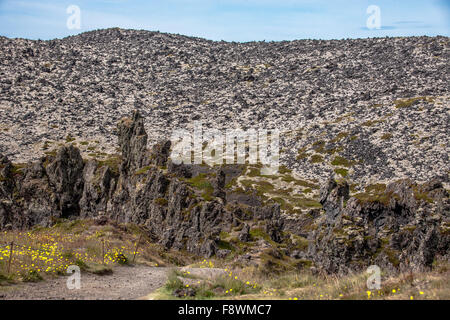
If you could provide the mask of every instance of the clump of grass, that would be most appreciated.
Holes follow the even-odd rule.
[[[321,140],[320,140],[313,142],[312,146],[314,150],[315,151],[319,153],[324,153],[325,151],[325,141]]]
[[[296,158],[299,162],[300,161],[304,159],[308,158],[309,154],[310,153],[304,152],[305,148],[299,150]]]
[[[389,140],[394,136],[390,133],[386,133],[380,138],[383,140]]]
[[[257,285],[250,282],[251,281],[246,281],[240,280],[238,276],[232,274],[228,274],[228,276],[217,277],[214,281],[209,287],[213,290],[219,288],[223,290],[225,296],[236,296],[250,294],[259,292],[261,288]]]
[[[335,138],[330,141],[333,142],[338,142],[345,138],[349,136],[349,133],[347,132],[340,132]]]
[[[113,271],[111,267],[105,265],[99,264],[89,264],[88,270],[87,271],[94,274],[99,275],[109,275],[113,273]]]
[[[97,160],[98,162],[99,167],[101,167],[105,166],[109,167],[111,171],[117,174],[118,174],[120,165],[122,160],[122,159],[121,155],[116,154],[114,155],[110,155],[105,158],[106,159],[101,160]],[[90,148],[89,146],[88,150]]]
[[[171,269],[168,273],[168,277],[165,287],[167,290],[174,291],[178,289],[182,289],[184,286],[183,282],[180,278],[179,280],[178,274],[175,269]]]
[[[383,122],[383,120],[368,120],[364,122],[360,125],[367,127],[371,127],[377,124],[378,123]]]
[[[89,269],[89,267],[86,262],[81,259],[77,259],[75,262],[75,265],[79,267],[81,271],[88,271]]]
[[[70,135],[72,134],[68,134],[66,137],[66,139],[65,139],[67,143],[69,143],[75,141],[75,138]]]
[[[43,280],[43,278],[40,274],[38,270],[32,269],[27,272],[23,272],[21,273],[22,281],[25,282],[38,282]]]
[[[13,275],[8,275],[1,272],[0,273],[0,286],[4,284],[9,284],[14,283],[14,279]]]
[[[194,188],[202,192],[202,196],[205,201],[210,201],[213,199],[213,195],[214,189],[211,183],[208,178],[208,175],[204,173],[201,173],[196,176],[188,179],[186,179],[186,182]]]
[[[344,178],[348,176],[348,170],[343,168],[337,168],[333,170],[335,171],[334,172],[337,174],[338,174]]]
[[[373,184],[375,185],[370,185],[365,188],[365,192],[358,193],[353,196],[362,202],[377,202],[381,203],[385,205],[388,205],[392,197],[393,198],[398,197],[397,195],[392,192],[385,192],[386,186],[385,184]]]

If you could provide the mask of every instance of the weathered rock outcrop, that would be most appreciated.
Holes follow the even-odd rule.
[[[184,250],[207,257],[214,255],[224,257],[230,254],[230,244],[223,241],[222,235],[234,232],[238,241],[250,244],[257,241],[251,252],[236,258],[243,263],[251,262],[267,250],[281,256],[280,247],[287,256],[301,260],[301,266],[311,263],[329,273],[345,273],[362,269],[374,263],[387,270],[423,270],[429,268],[437,255],[449,256],[450,204],[447,192],[438,179],[422,186],[403,180],[351,197],[348,183],[330,180],[321,187],[319,199],[323,209],[316,208],[296,218],[281,215],[280,204],[259,199],[253,190],[255,201],[229,197],[225,184],[242,173],[242,168],[229,166],[208,169],[204,166],[176,165],[169,160],[171,141],[162,141],[147,151],[147,136],[141,116],[136,111],[131,119],[122,119],[118,125],[120,156],[116,155],[109,160],[83,160],[78,149],[71,145],[61,147],[55,152],[50,152],[37,162],[19,166],[13,164],[5,157],[0,155],[0,229],[25,229],[37,225],[49,226],[60,218],[99,218],[99,224],[109,220],[145,226],[151,238],[167,249]],[[200,183],[191,177],[210,177]],[[259,249],[259,241],[264,241],[265,245]],[[207,189],[196,189],[195,183]],[[253,238],[256,233],[265,239]]]
[[[0,228],[9,228],[24,229],[37,225],[49,226],[60,218],[98,217],[126,223],[133,223],[146,226],[151,237],[166,248],[185,249],[193,253],[210,257],[217,252],[220,232],[243,223],[233,210],[226,210],[224,206],[225,196],[225,173],[219,169],[211,183],[214,189],[212,201],[205,201],[182,179],[192,176],[193,169],[185,165],[174,165],[169,159],[171,141],[162,141],[147,151],[147,137],[142,118],[139,113],[134,112],[131,119],[123,118],[118,125],[118,139],[121,155],[114,162],[90,160],[85,163],[81,157],[78,149],[71,145],[64,146],[35,163],[30,163],[19,171],[6,157],[0,156]],[[270,208],[264,211],[261,218],[270,220],[273,215]],[[271,234],[278,233],[271,228]]]
[[[121,119],[118,125],[118,140],[123,159],[121,166],[121,171],[123,172],[132,171],[142,167],[149,161],[146,159],[147,141],[147,134],[145,130],[143,120],[139,113],[135,111],[133,114],[132,119],[126,118]]]
[[[362,194],[348,199],[348,185],[329,181],[321,191],[321,200],[326,214],[317,221],[316,229],[310,236],[309,255],[318,267],[329,273],[344,273],[362,270],[370,265],[375,264],[386,270],[407,270],[420,271],[430,268],[437,254],[448,255],[449,249],[450,204],[447,192],[438,181],[420,186],[408,180],[401,180],[390,184],[383,190],[369,194]]]
[[[57,199],[57,207],[63,219],[71,216],[78,216],[80,211],[79,204],[84,184],[83,175],[84,164],[82,158],[78,149],[71,145],[60,148],[55,157],[45,168],[49,183]],[[42,172],[39,167],[39,174]]]

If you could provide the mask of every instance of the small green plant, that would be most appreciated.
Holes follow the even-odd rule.
[[[75,141],[75,138],[70,135],[72,134],[68,134],[66,137],[66,142],[69,143]]]
[[[117,257],[117,263],[121,264],[122,265],[130,264],[129,263],[129,259],[123,254],[119,254]]]
[[[146,166],[140,169],[135,172],[135,175],[139,175],[146,174],[151,168],[150,166]]]
[[[27,272],[25,272],[21,273],[22,281],[25,282],[37,282],[43,280],[42,276],[40,274],[37,270],[32,269]]]
[[[76,264],[80,269],[82,271],[88,271],[89,267],[88,266],[83,260],[79,259],[78,258],[75,262],[75,266]]]
[[[168,290],[173,291],[178,289],[182,289],[184,286],[183,281],[179,279],[177,271],[173,269],[169,271],[168,275],[168,279],[165,285],[165,288]]]
[[[400,100],[402,99],[395,101],[395,107],[398,108],[407,108],[412,106],[416,104],[420,101],[425,101],[430,103],[434,102],[434,99],[433,98],[423,97],[417,97],[408,99]]]

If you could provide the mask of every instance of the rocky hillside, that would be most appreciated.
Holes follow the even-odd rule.
[[[116,29],[107,29],[84,33],[76,36],[48,41],[0,38],[0,152],[16,163],[37,160],[43,152],[51,152],[59,142],[71,142],[79,148],[83,157],[103,159],[116,152],[116,122],[136,108],[142,114],[151,144],[169,137],[174,128],[190,128],[194,120],[202,120],[205,128],[278,129],[283,130],[281,162],[303,179],[316,183],[334,174],[351,180],[355,188],[363,191],[365,186],[375,183],[388,183],[400,178],[409,178],[423,183],[437,176],[448,182],[449,164],[449,86],[449,39],[445,37],[416,37],[321,41],[313,40],[272,42],[228,43],[154,32]]]
[[[437,259],[448,259],[450,250],[449,149],[449,39],[445,37],[386,38],[333,41],[313,41],[229,43],[144,31],[107,29],[58,40],[46,41],[0,38],[0,229],[27,229],[37,225],[49,226],[62,219],[84,218],[131,223],[144,227],[150,238],[168,250],[181,250],[207,257],[215,256],[238,265],[256,265],[269,272],[303,268],[330,273],[348,273],[375,264],[386,270],[397,271],[430,269]],[[274,176],[262,176],[260,165],[176,165],[169,158],[172,146],[168,139],[175,128],[191,129],[195,120],[202,120],[203,128],[278,129],[282,131],[280,171]]]
[[[450,240],[450,203],[448,191],[444,188],[441,179],[418,185],[410,180],[400,180],[387,185],[380,184],[366,188],[366,192],[353,194],[347,181],[331,179],[320,187],[296,178],[288,168],[283,167],[279,175],[270,177],[260,176],[260,166],[234,165],[211,167],[204,165],[175,165],[169,158],[171,143],[167,139],[147,150],[147,137],[143,119],[138,112],[134,112],[132,118],[122,118],[117,127],[120,154],[104,160],[83,159],[79,150],[71,144],[62,145],[53,153],[42,156],[40,160],[23,165],[14,164],[5,156],[0,156],[0,229],[27,229],[36,225],[49,226],[63,219],[92,218],[101,220],[103,224],[109,221],[132,223],[145,227],[149,237],[168,250],[184,250],[198,255],[228,259],[239,265],[255,265],[269,272],[279,272],[293,268],[309,268],[330,273],[345,273],[356,270],[360,271],[372,264],[377,264],[385,270],[397,271],[430,269],[437,258],[448,259]]]

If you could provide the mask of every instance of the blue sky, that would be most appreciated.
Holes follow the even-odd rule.
[[[95,29],[114,27],[138,29],[175,33],[217,40],[235,41],[313,39],[332,39],[378,37],[386,36],[439,35],[449,36],[450,24],[450,0],[219,0],[103,0],[61,1],[0,0],[0,35],[33,39],[48,39],[59,38]],[[369,16],[366,11],[370,5],[378,5],[381,13],[381,29],[372,31],[365,26]],[[80,7],[81,29],[68,29],[66,23],[70,15],[66,11],[71,4]]]

